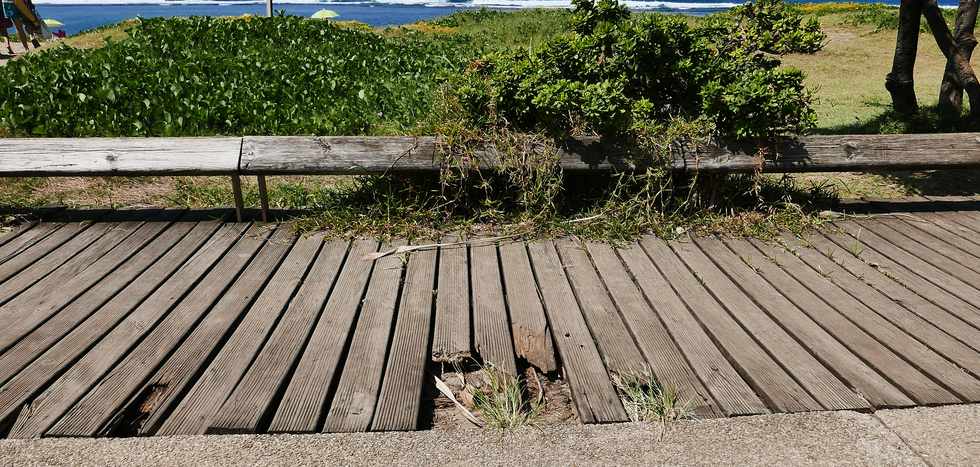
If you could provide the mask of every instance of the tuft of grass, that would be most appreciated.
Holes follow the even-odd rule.
[[[628,415],[633,422],[652,422],[661,423],[665,432],[667,424],[674,421],[693,418],[693,414],[690,408],[690,403],[681,401],[677,390],[671,386],[665,386],[651,373],[622,373],[613,375],[613,382],[619,393]]]
[[[486,384],[473,395],[474,404],[488,427],[504,430],[513,430],[534,424],[539,417],[542,409],[542,405],[526,398],[525,384],[523,380],[499,370],[491,364],[486,364],[482,370],[486,379]]]

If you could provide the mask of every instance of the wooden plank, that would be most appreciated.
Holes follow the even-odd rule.
[[[849,388],[765,312],[743,289],[754,289],[760,281],[759,277],[746,274],[739,276],[724,266],[741,266],[737,259],[724,263],[714,255],[724,257],[728,250],[718,239],[706,238],[695,243],[679,241],[672,244],[675,251],[697,275],[702,282],[737,321],[759,344],[824,408],[831,410],[858,409],[871,408],[868,402]],[[737,285],[742,283],[745,287],[741,288]]]
[[[698,417],[715,417],[724,413],[717,405],[671,337],[669,333],[645,299],[611,246],[603,243],[589,242],[587,248],[599,274],[615,304],[635,339],[638,346],[659,382],[664,386],[676,388],[679,396]]]
[[[298,240],[270,279],[226,342],[218,349],[215,357],[203,372],[196,375],[195,365],[202,365],[206,359],[191,356],[178,365],[168,362],[151,380],[150,386],[167,388],[154,394],[155,405],[140,430],[141,434],[157,433],[161,435],[204,434],[212,418],[240,380],[293,296],[299,284],[305,276],[323,243],[322,235],[302,237]],[[283,235],[280,239],[272,238],[271,242],[288,242],[288,235]],[[178,399],[184,387],[191,386],[190,390]],[[182,351],[186,346],[193,336],[180,346]],[[234,288],[224,295],[229,297]],[[199,326],[195,333],[203,327]]]
[[[339,274],[350,244],[346,241],[329,241],[322,248],[311,269],[268,340],[234,390],[215,415],[207,431],[211,433],[259,433],[261,423],[265,416],[276,403],[275,399],[280,390],[285,388],[287,378],[308,339]]]
[[[870,222],[878,223],[890,231],[895,231],[942,255],[957,264],[957,266],[967,268],[975,275],[980,270],[980,257],[972,253],[970,247],[960,247],[957,236],[948,234],[937,237],[925,229],[920,228],[901,219],[871,219]]]
[[[154,388],[154,402],[159,401],[159,406],[149,402],[143,407],[153,421],[158,421],[158,410],[168,409],[175,396],[183,391],[201,366],[206,365],[215,347],[232,328],[259,293],[292,244],[293,234],[286,229],[277,229],[267,240],[230,287],[225,284],[232,278],[216,278],[214,290],[218,290],[218,295],[211,295],[187,307],[180,307],[149,334],[123,359],[62,416],[60,420],[45,432],[47,436],[93,436],[100,433],[121,410],[132,396],[140,394],[144,388]]]
[[[551,332],[535,282],[524,241],[502,242],[499,247],[506,302],[510,315],[511,328],[516,356],[522,358],[545,373],[556,371],[557,367]]]
[[[96,342],[101,335],[107,332],[129,311],[134,308],[158,286],[210,237],[219,226],[218,222],[197,223],[191,222],[179,222],[158,237],[154,243],[143,250],[141,254],[115,271],[97,287],[91,289],[69,305],[49,321],[26,336],[0,356],[0,376],[0,383],[11,377],[40,355],[45,354],[50,360],[65,361],[73,359],[87,346]],[[57,344],[59,349],[70,348],[74,350],[61,352],[59,359],[54,359],[50,350]]]
[[[385,367],[399,294],[403,263],[402,258],[396,255],[390,255],[376,261],[349,348],[345,364],[322,431],[327,432],[360,432],[369,430]],[[406,242],[396,240],[382,249],[405,245]]]
[[[928,300],[954,314],[961,319],[976,327],[980,327],[980,308],[955,295],[919,274],[906,267],[909,263],[909,255],[899,254],[897,261],[873,249],[866,247],[863,243],[853,236],[841,234],[825,235],[824,237],[841,247],[847,254],[853,256],[903,285]],[[885,244],[886,249],[894,254],[897,248],[890,248]],[[812,241],[811,236],[806,236],[807,241]],[[912,263],[914,269],[918,263]],[[867,233],[864,237],[872,237]]]
[[[579,305],[608,370],[615,373],[645,373],[649,371],[649,367],[636,345],[633,337],[625,325],[583,246],[573,240],[566,238],[555,241],[557,250]]]
[[[951,285],[956,288],[958,293],[969,294],[969,297],[975,297],[977,301],[970,303],[980,306],[980,290],[974,284],[980,284],[980,273],[971,269],[944,255],[943,251],[950,249],[948,247],[940,246],[940,242],[934,240],[928,241],[924,239],[911,238],[879,222],[870,219],[865,221],[854,221],[856,225],[861,226],[887,242],[941,271],[950,277],[956,279]],[[868,238],[868,242],[878,245],[877,238]],[[953,256],[963,257],[968,255],[954,253]],[[942,280],[942,276],[933,276],[938,280]]]
[[[513,376],[517,376],[516,360],[510,328],[498,258],[496,243],[484,244],[471,245],[471,262],[473,313],[474,348],[484,364],[488,363]]]
[[[744,415],[766,413],[770,411],[739,373],[725,357],[657,267],[638,244],[634,244],[617,250],[643,294],[662,320],[666,328],[697,374],[725,413],[729,415]]]
[[[421,408],[421,397],[429,361],[430,333],[432,323],[437,251],[433,249],[413,252],[409,257],[392,343],[371,429],[377,431],[415,430],[419,428],[418,424]]]
[[[980,292],[968,283],[932,264],[934,262],[946,263],[934,258],[925,259],[921,256],[928,255],[927,251],[902,238],[891,236],[887,239],[877,234],[876,229],[868,228],[849,222],[840,223],[834,222],[834,226],[849,235],[861,250],[872,249],[885,256],[907,269],[939,287],[949,293],[976,307],[980,307]],[[893,244],[890,240],[898,240],[899,244]]]
[[[0,419],[4,419],[30,399],[65,367],[98,343],[106,342],[100,347],[110,353],[105,355],[89,352],[86,357],[89,367],[97,371],[106,371],[123,352],[137,339],[139,334],[148,330],[201,279],[241,236],[246,227],[229,223],[211,237],[208,243],[200,249],[189,248],[181,254],[193,257],[185,262],[182,258],[180,269],[171,276],[167,268],[174,267],[168,261],[173,258],[180,258],[180,253],[169,256],[141,277],[140,281],[126,290],[134,293],[122,293],[105,305],[93,316],[75,329],[0,388]],[[146,285],[148,289],[141,289],[139,285]],[[158,289],[154,284],[162,284]],[[124,317],[128,319],[119,323]]]
[[[85,222],[68,224],[47,236],[22,252],[0,265],[0,303],[6,302],[25,287],[24,282],[33,283],[70,258],[69,251],[78,251],[83,245],[77,245],[87,241],[92,241],[104,232],[106,226]],[[51,255],[50,253],[77,237],[83,237],[69,245],[64,254]],[[20,282],[14,286],[6,285],[13,276],[19,278]],[[85,236],[81,235],[92,226],[99,226],[94,230]]]
[[[472,328],[471,323],[469,269],[468,249],[465,244],[440,247],[439,257],[435,323],[431,354],[434,361],[441,362],[459,362],[471,357],[471,349],[470,336]],[[441,243],[452,243],[461,240],[454,235],[442,238]]]
[[[646,237],[640,242],[647,253],[695,315],[700,323],[730,358],[742,376],[758,392],[766,398],[771,407],[779,411],[792,412],[820,409],[819,404],[774,361],[726,312],[701,284],[698,277],[688,269],[664,241],[651,237]]]
[[[8,436],[14,438],[38,437],[45,432],[91,388],[104,376],[108,375],[113,382],[142,381],[147,371],[152,371],[173,345],[177,344],[191,326],[201,318],[262,245],[268,233],[254,228],[247,232],[198,285],[188,294],[169,313],[163,314],[164,308],[155,308],[152,318],[144,315],[142,306],[108,334],[80,360],[25,407],[13,425]],[[129,394],[109,393],[128,398]],[[131,363],[118,365],[121,359]],[[136,349],[127,354],[128,349]]]
[[[237,172],[242,138],[226,137],[205,137],[201,138],[6,138],[0,148],[0,176],[16,176],[125,175],[129,176],[150,175],[214,175],[229,174]]]
[[[359,239],[354,241],[343,270],[327,302],[269,427],[269,432],[316,432],[324,416],[324,411],[347,344],[354,327],[355,321],[374,263],[364,259],[364,255],[377,251],[378,242],[374,240]]]
[[[34,220],[24,221],[15,225],[12,222],[11,225],[0,228],[0,240],[0,247],[15,239],[15,238],[39,225],[39,221]],[[0,258],[4,255],[0,254]],[[8,230],[2,230],[10,228]]]
[[[853,171],[871,168],[884,169],[928,169],[980,167],[980,134],[974,133],[953,134],[855,135],[821,135],[786,139],[768,150],[779,157],[762,161],[758,158],[759,148],[745,145],[730,145],[726,147],[690,148],[675,156],[672,166],[673,170],[690,170],[736,172],[804,172]],[[439,170],[442,164],[435,137],[245,137],[242,148],[241,169],[244,174],[357,174]],[[566,142],[559,152],[560,164],[565,171],[629,169],[632,164],[621,155],[595,143],[593,138]],[[474,165],[486,168],[496,166],[500,157],[488,148],[477,148]]]
[[[924,319],[909,311],[910,305],[899,298],[911,295],[907,292],[896,291],[899,297],[884,295],[871,285],[885,282],[886,278],[880,273],[869,268],[860,268],[861,272],[868,275],[859,280],[844,270],[840,263],[848,260],[832,261],[823,256],[807,255],[809,262],[824,271],[824,276],[897,328],[902,329],[907,335],[975,375],[980,375],[980,353],[954,338],[934,325],[933,321],[946,324],[954,330],[958,329],[969,335],[978,336],[977,330],[956,319],[940,309],[931,307],[926,310],[939,312],[930,314]],[[846,257],[847,253],[838,249],[832,249],[833,254]],[[903,353],[908,353],[908,347],[900,347]],[[973,345],[979,345],[980,341],[972,340]],[[914,303],[921,303],[921,299],[910,301]],[[940,378],[939,374],[933,374],[934,378]],[[883,284],[881,288],[889,288]],[[853,256],[850,260],[857,261]]]
[[[913,227],[928,233],[969,253],[975,257],[980,258],[980,240],[976,239],[976,231],[970,229],[951,221],[941,216],[935,216],[934,213],[916,213],[913,215],[900,217],[899,220]]]
[[[911,357],[916,352],[915,347],[910,349],[903,346],[915,344],[911,339],[906,340],[883,320],[870,318],[877,315],[824,277],[821,270],[810,268],[806,261],[800,262],[796,255],[802,258],[817,252],[804,249],[794,249],[795,255],[783,250],[768,248],[764,252],[782,268],[800,282],[820,300],[809,303],[805,301],[795,302],[812,318],[868,363],[874,366],[894,384],[918,403],[954,403],[958,398],[946,389],[925,375],[926,370]],[[924,360],[935,361],[935,355],[925,353]],[[829,305],[830,309],[819,305],[820,301]]]
[[[846,382],[875,407],[894,407],[915,405],[912,400],[848,348],[851,342],[842,343],[810,317],[809,312],[833,316],[836,312],[746,240],[725,239],[724,243],[729,248],[723,251],[720,246],[709,253],[712,258],[723,264],[737,283],[752,285],[745,290],[776,320],[801,343],[810,349],[811,353],[840,378]]]
[[[0,264],[4,264],[3,263],[19,254],[65,225],[64,223],[56,222],[45,222],[41,223],[37,223],[31,228],[4,243],[0,248]]]
[[[144,247],[156,240],[159,235],[171,225],[168,221],[146,222],[114,247],[107,243],[108,252],[79,273],[64,280],[56,274],[39,282],[31,289],[23,293],[0,308],[0,350],[4,350],[95,285],[99,283],[114,270],[135,255],[139,255]]]
[[[528,249],[549,322],[554,330],[555,341],[570,388],[578,415],[584,423],[608,423],[628,420],[621,402],[611,382],[581,311],[575,300],[553,242],[533,242],[528,245]]]

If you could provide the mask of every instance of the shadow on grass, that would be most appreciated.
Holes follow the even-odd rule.
[[[819,128],[814,130],[814,134],[883,134],[972,132],[980,130],[980,123],[967,121],[966,117],[949,123],[941,120],[935,106],[922,107],[917,114],[911,116],[899,114],[892,109],[890,104],[881,104],[882,112],[874,117],[849,124]],[[959,169],[955,170],[883,172],[877,173],[888,181],[902,186],[914,193],[925,196],[969,196],[980,194],[980,169]]]

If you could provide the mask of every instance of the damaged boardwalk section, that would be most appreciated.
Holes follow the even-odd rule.
[[[218,212],[105,212],[93,220],[66,219],[26,224],[0,238],[0,433],[9,438],[224,433],[387,431],[425,429],[431,418],[432,380],[442,362],[476,360],[515,374],[528,367],[568,383],[577,417],[584,423],[624,422],[628,418],[610,377],[619,372],[653,372],[664,385],[674,386],[700,417],[849,409],[863,409],[980,402],[980,213],[971,211],[917,212],[899,215],[847,217],[800,238],[787,234],[774,241],[704,237],[665,241],[651,237],[619,246],[565,239],[532,242],[443,239],[441,246],[389,253],[409,242],[297,236],[288,225],[230,222]]]

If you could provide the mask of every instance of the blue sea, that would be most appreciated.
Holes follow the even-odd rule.
[[[64,23],[63,31],[72,34],[135,17],[212,16],[236,16],[246,14],[264,15],[266,6],[264,0],[34,0],[42,17],[57,19]],[[308,16],[325,7],[340,14],[338,19],[359,21],[375,26],[407,24],[449,14],[460,9],[475,8],[511,9],[534,8],[568,8],[571,0],[352,0],[348,1],[294,0],[274,1],[274,9],[291,15]],[[623,2],[634,10],[681,12],[700,15],[724,10],[740,3],[714,0],[686,0],[680,1],[628,0]],[[956,6],[956,0],[939,0],[942,6]],[[898,5],[900,0],[887,0],[879,3]],[[825,0],[809,0],[819,2]]]

